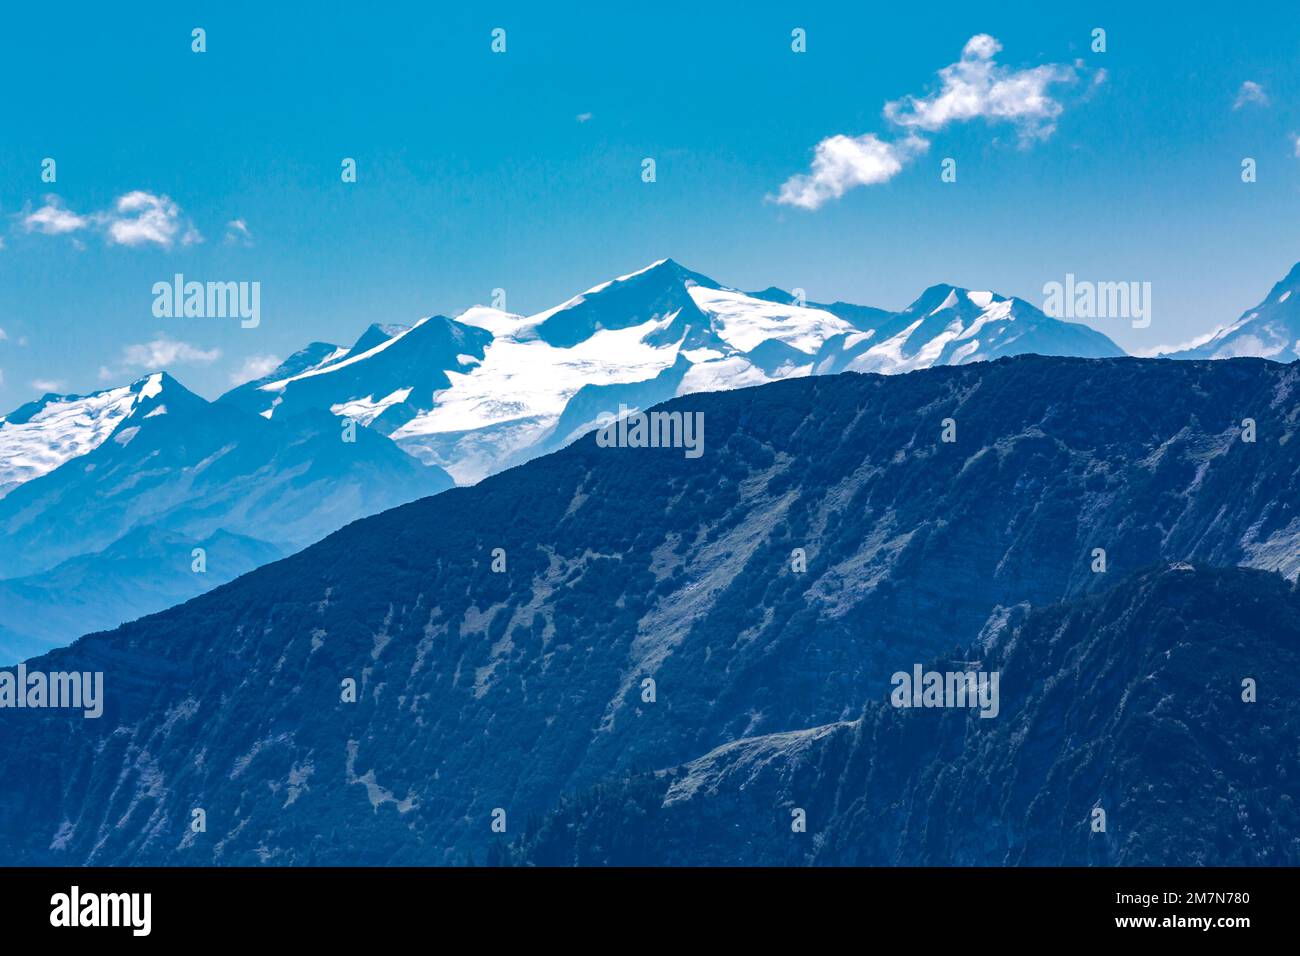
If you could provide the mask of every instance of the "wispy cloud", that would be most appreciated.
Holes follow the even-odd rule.
[[[92,220],[68,210],[57,195],[45,196],[45,205],[33,212],[23,215],[22,222],[24,229],[28,232],[37,232],[48,235],[60,235],[74,232],[90,227]]]
[[[1233,110],[1238,110],[1248,105],[1268,106],[1269,99],[1261,84],[1248,80],[1241,85],[1233,105]]]
[[[165,195],[155,195],[142,190],[136,190],[119,197],[114,204],[114,212],[106,217],[107,234],[111,242],[126,246],[153,244],[169,249],[178,240],[183,246],[201,242],[202,238],[196,229],[182,220],[180,207]]]
[[[224,242],[228,245],[241,245],[250,248],[253,244],[253,239],[245,221],[241,217],[227,222]]]
[[[590,112],[584,112],[577,115],[575,118],[578,123],[585,123],[589,121],[593,118],[593,114]]]
[[[927,97],[908,96],[885,104],[884,114],[891,122],[902,127],[937,132],[952,123],[981,119],[991,122],[1010,122],[1026,140],[1047,138],[1055,131],[1055,122],[1065,107],[1049,92],[1052,86],[1077,80],[1078,67],[1069,65],[1051,64],[1017,70],[997,64],[994,58],[1002,49],[1000,42],[988,34],[978,34],[965,44],[959,61],[939,70],[940,89]]]
[[[60,393],[64,391],[66,387],[66,382],[62,380],[46,379],[36,379],[31,382],[31,387],[42,394],[53,393]]]
[[[170,338],[164,333],[158,333],[157,337],[148,342],[133,344],[124,347],[119,363],[124,369],[153,371],[177,365],[209,365],[221,357],[221,349],[215,348],[206,350],[182,341]]]
[[[837,134],[817,143],[810,172],[789,177],[772,200],[812,211],[856,187],[887,182],[930,146],[920,133],[938,133],[950,124],[980,119],[990,123],[1008,123],[1018,131],[1022,145],[1051,137],[1065,105],[1054,95],[1054,87],[1076,82],[1083,69],[1082,64],[1049,64],[1020,69],[999,65],[995,59],[1003,46],[989,34],[977,34],[965,43],[959,61],[938,70],[939,89],[924,96],[907,96],[884,104],[883,117],[907,135],[891,143],[872,132],[857,136]],[[1093,77],[1093,86],[1105,82],[1105,72],[1098,70]]]
[[[257,354],[246,357],[239,369],[230,373],[229,378],[230,384],[234,386],[266,376],[273,371],[280,365],[281,361],[278,357],[270,354]]]

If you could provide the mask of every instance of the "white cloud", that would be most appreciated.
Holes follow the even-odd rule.
[[[62,204],[62,200],[56,195],[50,195],[46,198],[46,205],[22,218],[23,225],[27,232],[37,232],[48,235],[59,235],[73,232],[89,227],[91,223],[91,218],[81,216],[65,208]]]
[[[245,221],[241,217],[229,221],[226,225],[226,230],[224,240],[227,245],[235,245],[252,246],[253,242],[251,234]]]
[[[22,223],[26,231],[50,235],[68,234],[93,228],[102,231],[108,243],[126,246],[157,245],[167,249],[177,242],[187,245],[202,241],[202,236],[190,222],[184,219],[179,206],[165,195],[155,195],[143,190],[135,190],[118,197],[110,210],[81,215],[69,210],[57,195],[45,196],[45,205],[34,212],[22,214]],[[74,238],[74,244],[80,249],[85,246]]]
[[[1002,48],[998,40],[987,34],[977,34],[966,42],[959,61],[938,71],[940,90],[924,97],[908,96],[885,104],[883,114],[890,123],[907,131],[905,138],[890,142],[871,132],[855,137],[839,133],[821,140],[816,146],[810,173],[792,176],[782,184],[775,202],[812,210],[858,186],[886,183],[900,172],[905,164],[929,148],[930,143],[917,132],[937,133],[950,124],[975,119],[1012,124],[1019,133],[1022,144],[1051,136],[1064,106],[1048,92],[1053,85],[1074,83],[1085,69],[1081,60],[1072,65],[1050,64],[1018,70],[999,65],[994,59]],[[1092,77],[1092,88],[1106,82],[1105,70],[1097,70]]]
[[[1238,92],[1232,108],[1238,110],[1247,105],[1251,104],[1265,106],[1269,105],[1269,99],[1261,84],[1248,80],[1243,83]]]
[[[585,123],[589,121],[593,118],[593,114],[590,112],[584,112],[577,115],[575,118],[578,123]]]
[[[921,97],[909,96],[885,104],[884,116],[901,127],[937,132],[951,123],[981,118],[991,122],[1008,122],[1014,124],[1025,141],[1050,137],[1064,106],[1048,92],[1052,85],[1073,82],[1077,77],[1077,67],[1060,64],[1048,64],[1020,70],[998,65],[993,58],[1003,49],[999,41],[985,33],[971,38],[964,47],[959,61],[938,71],[941,87],[937,93]]]
[[[852,188],[886,182],[900,172],[905,162],[927,149],[929,143],[913,135],[893,144],[869,133],[855,138],[840,134],[824,139],[816,145],[810,173],[791,176],[781,187],[776,202],[814,211],[829,200],[836,199]]]
[[[3,328],[0,328],[0,341],[6,341],[8,337],[7,334]]]
[[[279,366],[281,361],[278,357],[268,354],[259,354],[249,356],[245,359],[241,367],[229,375],[229,383],[233,386],[264,377],[273,371]]]
[[[114,212],[105,216],[108,237],[111,243],[135,247],[149,242],[169,249],[178,238],[182,245],[190,245],[203,239],[192,226],[182,222],[180,207],[165,195],[155,195],[142,190],[135,190],[118,198],[114,205]]]
[[[127,368],[154,370],[179,364],[204,365],[210,364],[220,358],[222,353],[218,348],[205,350],[181,341],[169,338],[165,333],[159,333],[156,338],[148,342],[129,345],[123,349],[120,364]]]
[[[1293,148],[1295,157],[1300,159],[1300,135],[1293,134]]]
[[[66,386],[66,382],[59,380],[36,379],[31,382],[31,387],[43,394],[50,393],[62,393]]]

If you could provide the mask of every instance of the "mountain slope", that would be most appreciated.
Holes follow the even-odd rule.
[[[37,411],[21,410],[15,430],[49,429],[66,439],[50,447],[66,454],[57,466],[17,484],[0,501],[0,574],[0,641],[9,660],[33,655],[87,632],[151,613],[233,577],[262,562],[305,546],[352,520],[451,486],[448,475],[419,463],[376,432],[358,428],[355,442],[346,442],[339,421],[326,413],[310,412],[272,422],[229,406],[208,403],[162,372],[125,387],[82,398],[51,398]],[[218,534],[223,536],[220,554],[214,553],[210,575],[189,573],[190,552]],[[55,460],[31,455],[26,459],[47,467]]]
[[[0,581],[0,664],[7,665],[68,643],[84,634],[103,630],[180,603],[282,556],[282,551],[267,542],[219,531],[201,541],[151,526],[134,527],[102,552],[75,556],[50,569],[25,577]],[[203,571],[195,571],[194,548],[203,549]]]
[[[119,422],[109,439],[36,481],[24,483],[0,501],[0,526],[6,538],[0,553],[0,577],[22,576],[43,570],[71,557],[103,550],[138,524],[157,524],[171,531],[203,538],[220,529],[265,540],[285,549],[300,548],[352,519],[447,487],[446,475],[420,465],[377,434],[358,428],[356,443],[345,443],[337,419],[316,412],[271,423],[237,410],[206,402],[163,373],[150,397]]]
[[[144,408],[146,413],[157,405],[152,401],[161,390],[162,376],[156,373],[128,385],[84,396],[48,394],[0,418],[0,498],[25,482],[49,473],[70,459],[83,455],[100,446],[127,417]]]
[[[347,356],[351,350],[324,342],[313,342],[291,355],[268,374],[241,384],[223,395],[221,400],[260,414],[268,408],[268,400],[260,392],[262,386],[296,376],[334,362]]]
[[[1000,676],[1000,714],[987,720],[965,709],[898,709],[888,703],[891,686],[885,683],[855,721],[739,741],[666,772],[636,776],[569,800],[529,836],[518,855],[522,862],[544,865],[1229,865],[1300,865],[1300,812],[1293,799],[1300,768],[1300,702],[1274,681],[1300,669],[1300,591],[1275,575],[1243,569],[1198,569],[1178,565],[1138,574],[1102,594],[1037,610],[955,662],[943,659],[929,663],[933,670],[965,669],[967,655]],[[1242,699],[1244,678],[1253,678],[1261,689],[1254,704]],[[807,832],[791,831],[792,809],[806,813]],[[1095,807],[1106,812],[1104,832],[1093,832]]]
[[[484,859],[494,807],[508,811],[511,836],[561,797],[639,769],[676,766],[735,740],[853,720],[899,666],[967,645],[1021,604],[1039,605],[1088,591],[1153,562],[1184,560],[1300,572],[1295,488],[1300,487],[1300,368],[1253,360],[1214,362],[1018,358],[893,376],[857,375],[794,379],[758,388],[675,399],[667,408],[705,414],[705,454],[690,460],[678,449],[600,448],[592,436],[518,469],[359,521],[300,553],[169,610],[43,656],[32,668],[103,670],[109,691],[98,722],[56,711],[0,711],[0,857],[18,862],[319,863],[461,862],[469,850]],[[1258,441],[1240,440],[1242,417],[1256,418]],[[206,809],[207,833],[190,831],[193,807]],[[1109,572],[1091,572],[1095,547],[1107,549]],[[939,440],[945,418],[956,420],[956,443]],[[346,679],[357,684],[355,703],[340,698]],[[792,566],[794,548],[806,550],[806,572]]]
[[[292,416],[307,411],[327,411],[371,427],[387,435],[419,413],[432,407],[434,393],[450,386],[449,373],[462,372],[483,359],[483,349],[492,337],[489,332],[436,315],[408,327],[371,325],[347,352],[337,351],[326,360],[298,371],[287,368],[284,377],[243,386],[228,393],[219,400],[271,418]]]
[[[1248,309],[1234,322],[1222,327],[1185,348],[1168,353],[1167,357],[1192,359],[1252,356],[1287,362],[1300,357],[1300,298],[1294,294],[1300,290],[1300,262],[1271,289],[1267,297],[1253,309]]]

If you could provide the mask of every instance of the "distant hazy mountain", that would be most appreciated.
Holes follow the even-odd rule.
[[[894,709],[886,684],[855,720],[734,741],[676,768],[642,774],[567,799],[516,848],[515,862],[545,865],[1072,865],[1300,865],[1299,821],[1290,791],[1300,770],[1300,701],[1279,686],[1245,703],[1243,680],[1295,674],[1300,667],[1300,591],[1277,575],[1243,569],[1199,569],[1177,564],[1134,576],[1099,595],[1045,607],[1004,625],[961,654],[926,662],[926,670],[966,670],[972,657],[983,672],[999,672],[1000,714],[991,720],[964,709]],[[803,810],[806,832],[792,830],[794,810]],[[1094,830],[1097,810],[1104,812],[1105,831]]]
[[[1222,327],[1181,349],[1168,353],[1172,358],[1227,358],[1248,356],[1266,358],[1281,362],[1290,362],[1300,358],[1300,297],[1294,294],[1300,290],[1300,262],[1283,279],[1275,284],[1264,301],[1243,313],[1235,322]]]
[[[0,709],[0,775],[5,779],[0,858],[15,863],[461,863],[494,847],[493,811],[505,811],[511,839],[569,796],[711,755],[724,802],[735,790],[735,742],[781,734],[825,735],[837,749],[811,761],[809,828],[829,862],[857,859],[1028,861],[1078,859],[1087,808],[1105,806],[1111,827],[1096,860],[1183,862],[1295,859],[1293,812],[1282,793],[1295,776],[1295,711],[1285,689],[1295,666],[1294,602],[1278,590],[1147,585],[1019,626],[1025,611],[1101,591],[1139,569],[1178,561],[1300,574],[1300,364],[1019,357],[888,376],[854,374],[793,379],[750,389],[679,397],[659,409],[704,414],[705,451],[598,446],[593,435],[525,466],[355,522],[307,549],[173,608],[28,662],[31,669],[104,671],[105,712],[97,721],[63,711]],[[941,726],[957,717],[875,710],[869,730],[893,756],[853,745],[865,703],[881,701],[893,672],[938,659],[962,660],[976,645],[1006,668],[1002,714],[965,734]],[[795,791],[763,778],[741,792],[745,813],[786,815]],[[1179,843],[1171,840],[1171,814],[1216,822]],[[1255,717],[1240,716],[1240,678],[1259,680]],[[910,745],[930,768],[925,778],[903,759]],[[1176,800],[1191,775],[1202,806]],[[1250,848],[1224,843],[1244,826],[1255,836]],[[825,836],[825,822],[852,825],[852,837]],[[190,829],[194,807],[206,810],[206,833]],[[772,818],[726,822],[750,833]],[[788,760],[784,745],[769,749],[774,770]],[[1243,441],[1241,421],[1254,418],[1256,442]]]
[[[133,528],[103,551],[70,558],[52,568],[23,577],[0,581],[0,664],[9,664],[68,643],[80,635],[110,629],[121,623],[182,602],[282,556],[280,549],[261,540],[220,531],[202,540],[148,526]],[[202,572],[195,572],[194,548],[203,549]]]
[[[744,294],[667,259],[595,287],[541,313],[525,317],[476,306],[453,320],[436,315],[409,329],[372,327],[358,344],[308,368],[299,356],[264,380],[240,387],[222,398],[271,418],[293,409],[313,408],[349,417],[389,435],[410,454],[446,469],[463,484],[565,445],[593,427],[601,413],[617,413],[620,404],[642,408],[677,395],[755,385],[787,378],[849,370],[893,373],[1025,353],[1105,358],[1124,354],[1107,337],[1087,327],[1052,319],[1022,300],[936,285],[900,314],[846,303],[802,304],[777,288]]]
[[[157,610],[251,568],[260,561],[301,548],[350,521],[451,486],[446,473],[420,464],[377,433],[358,428],[355,443],[344,442],[339,420],[316,411],[269,421],[232,407],[207,402],[161,372],[127,386],[83,397],[50,395],[0,422],[0,447],[11,486],[0,502],[0,580],[0,592],[16,599],[0,602],[0,642],[10,656],[33,654],[86,632]],[[192,573],[189,585],[176,580],[177,569],[190,566],[192,550],[215,538],[222,544],[210,556],[207,574]],[[113,589],[101,599],[90,601],[96,566]]]

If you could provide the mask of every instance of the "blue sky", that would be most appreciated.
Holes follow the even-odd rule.
[[[318,4],[305,13],[276,3],[40,7],[7,10],[0,36],[0,330],[0,410],[28,401],[44,386],[81,393],[134,378],[155,361],[210,398],[227,389],[250,358],[283,357],[312,340],[351,342],[369,322],[409,322],[432,312],[452,314],[505,288],[509,310],[530,313],[665,255],[737,288],[803,287],[810,298],[899,308],[940,280],[1040,301],[1043,284],[1065,277],[1152,282],[1152,326],[1138,331],[1121,319],[1092,323],[1131,351],[1186,341],[1251,307],[1299,259],[1300,10],[1093,3],[1069,11],[1040,3],[898,5],[893,13],[864,4],[656,4],[597,10],[589,4],[495,4],[449,12],[428,4]],[[255,330],[226,319],[156,319],[151,287],[178,272],[193,280],[260,281],[262,322]],[[817,144],[836,135],[855,140],[860,178],[878,178],[809,209],[774,201],[791,177],[808,174]],[[997,39],[971,56],[1011,90],[953,111],[939,76],[979,34]],[[358,182],[340,182],[341,158],[357,159]],[[1258,161],[1258,182],[1241,182],[1242,157]],[[207,53],[191,52],[191,28],[207,30]],[[957,183],[941,182],[940,162],[957,159]],[[807,53],[791,52],[793,28],[807,30]],[[655,158],[657,182],[641,182],[642,158]],[[506,53],[490,51],[494,27],[506,28]],[[43,158],[57,160],[57,182],[41,182]],[[1090,50],[1093,28],[1106,29],[1106,53]]]

